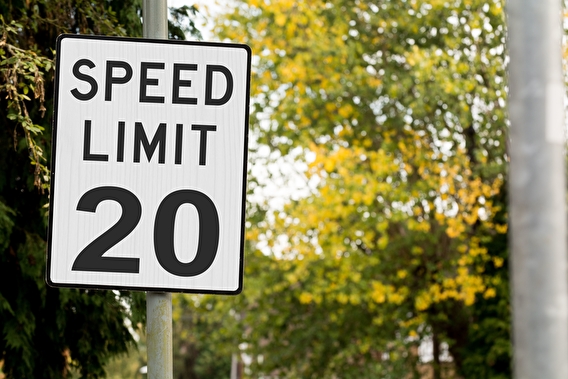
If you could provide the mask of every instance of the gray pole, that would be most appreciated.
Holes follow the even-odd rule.
[[[173,379],[173,361],[172,338],[172,310],[171,293],[148,292],[146,295],[147,307],[147,353],[148,379]]]
[[[147,345],[148,379],[173,379],[173,373],[172,326],[172,302],[170,293],[149,292],[146,294],[147,308]],[[162,39],[168,39],[167,24],[167,0],[143,0],[143,34],[145,38]]]
[[[163,39],[167,39],[168,35],[167,0],[143,0],[143,34],[144,38]]]
[[[562,13],[560,0],[512,0],[507,2],[510,62],[509,67],[509,98],[511,157],[509,180],[511,238],[514,372],[515,379],[568,379],[568,294],[567,287],[566,226],[563,105],[564,93],[561,60]]]

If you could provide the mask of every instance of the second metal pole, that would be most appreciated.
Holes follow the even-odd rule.
[[[509,181],[511,240],[514,379],[568,379],[568,304],[566,238],[566,195],[564,161],[565,142],[563,117],[564,81],[562,70],[562,2],[557,0],[513,0],[507,2],[510,61],[509,65],[510,91],[509,99],[511,159]]]
[[[147,353],[148,375],[148,379],[173,379],[173,359],[172,336],[172,302],[170,293],[150,292],[146,293],[147,311]],[[159,39],[167,39],[168,35],[167,0],[143,0],[143,35],[146,38]]]

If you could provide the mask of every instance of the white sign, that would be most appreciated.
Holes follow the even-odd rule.
[[[62,35],[57,42],[55,109],[53,131],[51,193],[47,281],[52,286],[92,288],[108,288],[181,292],[236,294],[241,291],[243,278],[244,219],[248,133],[248,118],[251,51],[247,45],[69,35]]]

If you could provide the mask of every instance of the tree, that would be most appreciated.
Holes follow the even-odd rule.
[[[190,297],[179,294],[173,297],[173,332],[174,336],[173,340],[174,348],[173,352],[174,364],[173,368],[174,378],[185,379],[224,379],[228,377],[231,369],[231,354],[220,347],[225,345],[222,337],[224,325],[220,322],[207,319],[201,312],[195,312],[192,308],[193,303],[189,303]]]
[[[506,149],[504,16],[502,1],[381,1],[335,0],[326,2],[239,0],[233,11],[221,16],[217,30],[219,37],[249,43],[258,56],[253,79],[253,130],[258,140],[278,156],[295,156],[308,166],[307,179],[313,184],[311,194],[292,200],[247,231],[257,243],[255,252],[248,255],[244,298],[230,302],[209,297],[209,308],[243,314],[238,326],[248,354],[254,357],[251,371],[281,377],[400,377],[411,374],[418,378],[426,368],[432,368],[435,379],[449,374],[440,358],[445,345],[452,360],[451,369],[460,373],[472,372],[472,363],[490,365],[481,352],[493,349],[500,363],[509,361],[508,327],[501,327],[500,339],[491,339],[488,318],[508,317],[506,246],[502,243],[507,231],[505,192]],[[416,352],[424,339],[432,339],[435,359],[425,368]],[[509,375],[507,363],[486,370],[487,375]],[[496,313],[478,307],[495,301]]]
[[[137,326],[144,318],[144,294],[124,291],[107,291],[60,289],[47,287],[44,281],[47,219],[49,196],[50,127],[52,104],[55,41],[58,34],[69,33],[141,36],[141,0],[85,1],[12,0],[0,3],[0,111],[1,133],[0,164],[2,171],[0,182],[0,356],[3,372],[10,378],[55,378],[68,377],[70,369],[76,368],[84,379],[104,376],[104,364],[113,356],[126,352],[133,341],[125,321]],[[196,10],[192,6],[175,9],[170,38],[184,38],[185,29],[180,26],[182,19]]]

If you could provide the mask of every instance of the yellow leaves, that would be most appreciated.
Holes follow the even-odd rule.
[[[403,138],[385,132],[385,139],[392,138],[391,148],[396,149],[396,155],[381,148],[370,151],[363,145],[337,145],[332,149],[324,145],[310,144],[310,151],[314,153],[314,159],[309,165],[310,175],[319,179],[319,193],[308,208],[298,208],[295,216],[303,221],[302,230],[317,230],[317,238],[324,254],[343,267],[335,279],[337,286],[329,289],[325,296],[343,304],[357,305],[366,300],[371,307],[401,304],[409,299],[418,311],[425,311],[434,304],[452,299],[467,305],[473,304],[477,296],[493,296],[484,283],[479,261],[485,263],[492,259],[477,237],[472,236],[473,225],[480,225],[485,231],[506,232],[506,225],[492,224],[492,217],[497,209],[492,203],[492,197],[498,193],[500,187],[496,181],[484,181],[473,173],[464,157],[460,156],[444,161],[432,160],[430,155],[419,152],[427,145],[414,131],[409,131]],[[380,281],[372,280],[367,293],[348,288],[362,280],[360,272],[349,265],[355,255],[359,257],[365,247],[370,253],[365,264],[381,266],[383,254],[393,254],[390,242],[394,246],[401,242],[400,226],[414,237],[430,233],[445,233],[449,244],[448,261],[440,263],[444,268],[444,274],[425,285],[420,293],[410,293],[406,287],[395,287],[401,283],[415,280],[406,268],[398,267]],[[409,259],[408,265],[416,267],[432,257],[431,252],[438,248],[425,241],[425,245],[407,246],[416,259]],[[404,169],[408,176],[422,173],[419,183],[406,184],[394,181]],[[358,132],[353,127],[339,127],[334,132],[335,137],[340,137]],[[301,303],[315,302],[308,290],[298,295]],[[495,268],[503,264],[503,260],[495,259]],[[286,234],[299,227],[289,225]],[[293,249],[299,252],[303,241]],[[334,108],[337,113],[342,108]]]
[[[502,267],[504,263],[504,259],[500,257],[493,257],[493,262],[495,267],[498,268]]]
[[[424,63],[426,57],[425,56],[425,51],[421,51],[419,47],[415,45],[414,44],[411,51],[407,53],[406,58],[406,62],[411,66],[419,65],[420,63]]]
[[[364,205],[369,206],[373,204],[375,200],[376,196],[375,192],[373,191],[368,191],[364,193],[361,200]]]
[[[488,288],[484,282],[484,277],[478,273],[477,266],[472,266],[473,261],[471,256],[483,256],[487,254],[487,250],[479,245],[479,239],[474,237],[469,240],[469,244],[462,243],[455,248],[463,255],[458,260],[458,265],[454,271],[448,271],[442,277],[437,277],[434,282],[430,284],[428,288],[421,291],[414,296],[414,306],[417,311],[425,311],[434,303],[442,302],[451,299],[461,301],[467,306],[473,305],[478,294],[488,297],[496,296],[494,290]],[[497,267],[503,264],[503,259],[494,257],[493,260]],[[493,281],[494,286],[499,283]]]
[[[501,4],[501,2],[492,2],[494,3],[489,3],[490,5],[490,13],[496,16],[501,15],[502,17],[503,13],[503,10]]]
[[[290,62],[290,63],[281,67],[279,71],[281,80],[288,83],[297,82],[301,82],[305,79],[307,75],[307,71],[304,65],[300,64],[296,64],[295,62]],[[301,88],[305,84],[300,84],[295,86],[295,88],[299,93]]]
[[[476,294],[484,291],[485,287],[482,282],[482,278],[479,276],[468,276],[467,280],[462,286],[462,295],[460,296],[464,302],[465,306],[469,306],[474,304]]]
[[[393,285],[386,285],[378,281],[372,281],[371,284],[372,290],[370,296],[371,300],[376,303],[379,304],[385,303],[387,301],[393,304],[400,305],[406,298],[408,294],[408,290],[406,287],[402,287],[397,290]]]
[[[353,283],[359,283],[361,280],[361,274],[358,272],[353,272],[349,271],[348,275]]]
[[[377,240],[377,247],[380,249],[384,249],[387,247],[389,240],[388,235],[384,234]]]
[[[258,240],[260,233],[260,229],[258,228],[252,227],[254,228],[247,228],[245,234],[245,239],[249,241],[258,241]]]
[[[328,102],[325,105],[326,111],[331,113],[332,112],[336,111],[336,107],[334,103]]]
[[[370,166],[373,173],[378,176],[383,176],[396,171],[398,167],[393,161],[393,158],[388,156],[384,150],[381,149],[376,151],[368,151],[367,156],[370,163]]]
[[[466,73],[471,69],[469,65],[464,62],[461,62],[456,65],[456,69],[458,73],[462,73],[462,74]]]
[[[377,231],[381,232],[385,232],[387,230],[389,223],[387,220],[382,220],[376,224],[376,227]]]
[[[318,214],[317,214],[314,212],[309,212],[306,216],[307,221],[308,225],[318,225],[319,219]]]
[[[412,66],[414,66],[416,63],[416,59],[413,57],[408,57],[407,59],[407,63]]]
[[[358,204],[362,202],[363,196],[364,195],[360,192],[354,192],[352,196],[353,201]]]
[[[452,278],[447,278],[443,280],[442,285],[445,289],[455,289],[457,285],[456,280],[455,280]]]
[[[432,301],[432,299],[429,293],[424,291],[420,291],[416,297],[415,302],[415,308],[419,311],[424,311],[431,305]]]
[[[387,287],[383,284],[382,283],[377,281],[373,281],[372,284],[372,288],[371,297],[374,302],[379,303],[383,303],[386,301]]]
[[[339,115],[344,118],[349,118],[353,117],[353,108],[350,104],[346,104],[342,106],[338,109],[338,111]]]
[[[344,293],[339,293],[336,298],[339,303],[343,304],[347,304],[349,301],[349,296]]]
[[[422,247],[418,246],[413,246],[411,249],[412,254],[416,255],[420,255],[424,253],[424,249]]]
[[[455,218],[450,218],[446,220],[448,227],[447,225],[446,234],[451,238],[455,238],[457,237],[466,230],[464,223],[459,220]]]
[[[303,291],[300,295],[299,299],[300,303],[304,304],[308,304],[313,301],[313,297],[310,293],[304,292]]]
[[[494,190],[491,186],[486,184],[482,184],[481,187],[481,191],[484,197],[485,196],[487,198],[491,197],[494,194],[496,194]]]
[[[445,84],[443,89],[446,93],[450,94],[454,93],[455,89],[455,87],[454,83],[448,80]]]
[[[335,161],[330,159],[330,160],[325,161],[324,166],[324,168],[326,172],[330,172],[334,171],[335,167]]]
[[[402,302],[406,299],[406,295],[403,290],[402,292],[391,292],[387,294],[388,300],[390,303],[398,305],[402,304]]]
[[[361,299],[359,295],[355,293],[353,293],[349,295],[349,302],[353,305],[358,305],[361,303]]]
[[[359,350],[362,354],[366,354],[370,349],[372,345],[370,341],[366,341],[359,344]]]
[[[465,214],[463,218],[465,222],[469,225],[473,225],[478,219],[478,217],[479,207],[473,207],[470,212]]]
[[[464,88],[464,89],[466,92],[470,92],[474,91],[476,87],[476,83],[473,81],[471,80],[464,83],[463,82]],[[470,107],[467,103],[463,102],[461,106],[463,111],[465,112],[469,112],[470,111]]]
[[[460,268],[461,271],[456,278],[444,278],[442,285],[436,284],[431,285],[427,291],[421,291],[417,296],[415,300],[415,308],[419,311],[424,311],[433,303],[440,302],[449,299],[453,299],[461,301],[468,306],[472,305],[475,301],[476,294],[485,292],[486,288],[481,277],[469,274],[468,270],[464,268]]]
[[[276,25],[281,26],[285,25],[286,21],[286,15],[281,13],[276,15],[275,20]]]
[[[477,246],[477,244],[473,244],[471,247],[470,245],[469,254],[474,257],[478,256],[482,256],[486,254],[487,253],[487,249],[482,247]]]
[[[295,273],[291,273],[291,274],[286,275],[286,278],[289,283],[294,284],[298,282],[298,277]]]
[[[372,322],[374,325],[381,326],[384,324],[384,317],[380,316],[378,316],[373,318]]]
[[[495,227],[495,231],[496,229],[497,233],[503,234],[507,233],[508,227],[508,225],[506,224],[500,225],[502,224],[496,224]]]
[[[465,256],[460,257],[457,262],[459,267],[463,267],[472,264],[473,260],[471,256],[467,256],[463,255]]]
[[[489,288],[484,292],[483,296],[485,299],[494,298],[496,295],[496,290],[493,288]]]
[[[313,299],[314,303],[319,304],[321,304],[323,300],[323,298],[321,294],[314,294]]]
[[[367,80],[368,83],[371,87],[376,88],[380,86],[383,83],[382,80],[376,77],[369,77]]]
[[[425,233],[429,232],[431,227],[429,222],[425,220],[420,221],[416,221],[416,220],[412,218],[408,220],[408,226],[409,230],[411,230],[421,232],[425,232]]]

